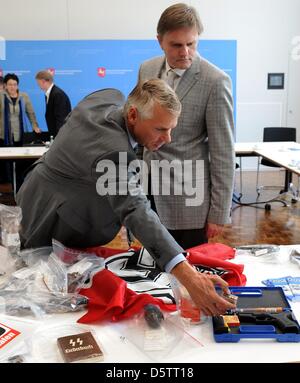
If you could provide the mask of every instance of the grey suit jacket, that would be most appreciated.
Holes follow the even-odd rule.
[[[125,160],[120,160],[119,153],[128,158],[128,162],[137,159],[131,145],[122,112],[125,97],[119,91],[112,89],[106,89],[89,95],[79,103],[69,116],[49,150],[35,165],[33,169],[27,176],[17,195],[17,202],[23,213],[21,239],[25,247],[36,247],[50,245],[53,237],[68,246],[77,247],[86,247],[106,244],[114,238],[123,224],[131,230],[134,235],[148,250],[162,269],[175,256],[183,251],[161,223],[157,215],[151,210],[150,204],[137,182],[134,195],[118,193],[119,187],[128,185],[128,180],[133,180],[137,169],[128,167]],[[118,192],[113,194],[99,195],[96,186],[102,179],[107,179],[107,183]],[[107,161],[103,164],[115,164],[116,172],[109,173],[105,167],[98,173],[100,161]]]
[[[229,223],[233,185],[235,161],[233,132],[234,128],[233,117],[233,107],[231,89],[231,82],[229,76],[200,56],[196,56],[190,68],[186,70],[177,87],[176,92],[182,104],[182,112],[177,126],[172,133],[172,142],[164,146],[155,152],[144,151],[144,158],[150,167],[150,160],[192,160],[194,165],[200,160],[198,168],[199,172],[185,172],[186,176],[174,181],[182,184],[183,193],[179,195],[153,195],[159,217],[165,226],[171,230],[203,228],[207,222],[219,224]],[[141,65],[139,73],[139,80],[144,81],[151,78],[160,77],[165,64],[165,56],[150,59]],[[191,193],[196,184],[198,197],[194,189],[194,198]],[[162,183],[152,177],[152,183]],[[175,179],[171,178],[171,185]],[[203,168],[199,165],[203,163]]]

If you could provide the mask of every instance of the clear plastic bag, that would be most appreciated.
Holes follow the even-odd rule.
[[[60,261],[61,265],[61,269],[64,268],[65,273],[65,277],[67,292],[71,293],[79,291],[83,287],[88,287],[91,281],[94,274],[102,270],[105,266],[104,259],[95,255],[77,250],[66,248],[63,244],[53,239],[53,251],[56,257],[56,263],[57,267]],[[55,267],[51,267],[52,272],[55,272]],[[62,272],[61,277],[62,279]]]
[[[170,282],[174,295],[176,301],[177,307],[179,314],[182,318],[186,326],[193,324],[200,324],[204,323],[208,318],[202,313],[200,309],[196,307],[187,290],[173,275],[169,275]]]
[[[99,341],[94,331],[90,327],[85,325],[71,324],[61,324],[59,325],[47,325],[39,327],[38,329],[28,341],[28,347],[30,351],[30,362],[39,363],[63,363],[64,361],[60,353],[57,342],[58,338],[65,337],[63,336],[77,335],[86,332],[91,332],[97,343],[103,352],[103,347]],[[86,360],[92,362],[95,360],[91,359],[92,360]],[[105,357],[105,351],[104,354]]]
[[[16,271],[12,274],[10,278],[0,291],[0,311],[8,315],[25,316],[30,315],[41,319],[45,314],[72,312],[85,309],[88,302],[87,298],[79,294],[67,292],[67,273],[62,263],[54,254],[49,257],[48,262],[41,261],[37,262],[31,267],[26,267]]]
[[[39,321],[17,318],[5,315],[0,315],[0,363],[19,363],[26,362],[29,354],[29,348],[26,343],[33,333],[39,325]]]
[[[33,315],[38,318],[42,318],[45,314],[49,314],[65,312],[71,312],[85,309],[88,302],[87,298],[76,293],[83,287],[88,287],[94,274],[104,268],[104,262],[103,258],[90,254],[79,251],[73,251],[66,248],[58,242],[54,240],[56,253],[49,247],[45,247],[37,249],[30,249],[21,252],[21,260],[28,266],[14,272],[7,281],[3,284],[3,288],[0,292],[0,298],[2,298],[2,312],[7,314],[20,316]]]
[[[19,233],[20,225],[22,217],[22,211],[20,207],[14,206],[7,206],[0,203],[0,221],[1,237],[0,235],[2,245],[8,249],[10,255],[17,257],[20,251],[20,238]]]
[[[123,327],[121,328],[120,333],[131,342],[151,360],[159,362],[166,358],[178,357],[181,353],[183,348],[190,349],[193,347],[197,348],[203,346],[200,340],[193,336],[187,331],[181,317],[176,314],[162,313],[164,319],[159,322],[159,326],[151,326],[146,318],[145,312],[144,310],[131,319],[122,322],[118,325]]]
[[[47,247],[43,247],[32,249],[21,250],[20,255],[21,259],[23,260],[24,264],[30,267],[34,266],[37,262],[43,261],[47,262],[50,254],[51,254],[53,250],[52,247],[48,246]]]
[[[239,256],[245,255],[255,257],[255,262],[270,263],[283,263],[286,261],[286,257],[281,247],[277,245],[267,244],[256,244],[254,245],[248,245],[240,246],[236,248],[237,252],[235,253]]]
[[[74,264],[85,256],[90,256],[91,254],[90,253],[86,253],[80,250],[73,249],[65,247],[63,244],[58,241],[54,239],[52,241],[52,245],[53,251],[63,263],[70,265]]]
[[[292,249],[290,252],[290,261],[296,264],[300,267],[300,251],[297,249]]]
[[[43,262],[42,265],[43,267],[41,271],[43,275],[43,280],[49,291],[56,293],[68,293],[68,284],[67,269],[64,264],[54,253],[51,253],[49,257],[47,262]]]
[[[14,258],[9,255],[8,249],[2,246],[0,246],[0,289],[7,282],[11,275],[16,269],[16,263]]]
[[[48,292],[32,292],[8,291],[2,290],[0,294],[0,313],[7,315],[21,317],[33,316],[38,319],[42,319],[47,314],[74,312],[85,310],[89,299],[81,295],[77,294],[61,294],[57,293],[55,294]]]

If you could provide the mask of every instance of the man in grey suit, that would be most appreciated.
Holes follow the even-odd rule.
[[[223,225],[230,222],[230,214],[234,175],[235,162],[233,132],[233,109],[231,89],[231,82],[229,76],[200,56],[197,52],[198,39],[203,29],[201,21],[195,8],[181,3],[168,7],[161,15],[157,28],[157,37],[160,45],[165,55],[148,60],[141,65],[139,73],[139,81],[157,77],[166,81],[175,89],[182,105],[182,111],[177,127],[172,134],[172,142],[167,144],[157,152],[144,151],[144,160],[148,162],[155,160],[192,160],[195,164],[203,162],[203,170],[197,174],[195,170],[184,180],[186,189],[192,190],[192,185],[196,183],[198,193],[201,187],[202,198],[198,199],[187,204],[187,194],[167,196],[152,192],[151,198],[152,206],[157,212],[162,222],[177,241],[185,249],[205,242],[210,238],[222,232]],[[156,184],[162,184],[164,179],[157,179],[151,175],[151,189],[159,190]]]
[[[114,89],[107,89],[95,92],[83,99],[71,113],[50,148],[29,173],[17,195],[17,203],[22,209],[22,219],[21,240],[24,247],[37,247],[50,245],[53,237],[67,246],[81,248],[106,244],[116,236],[122,224],[127,227],[146,248],[162,270],[170,272],[186,287],[195,303],[208,315],[220,313],[233,306],[219,296],[215,291],[214,284],[219,284],[227,291],[227,283],[217,276],[209,276],[199,273],[186,261],[181,248],[161,223],[157,215],[151,209],[137,177],[138,163],[134,150],[137,142],[151,150],[156,150],[170,140],[171,131],[176,127],[181,105],[174,91],[161,80],[153,79],[136,86],[129,96],[126,102],[122,93]]]

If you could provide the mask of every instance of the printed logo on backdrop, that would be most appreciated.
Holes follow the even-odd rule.
[[[55,69],[55,75],[71,76],[76,75],[79,73],[82,73],[83,71],[79,69]]]
[[[19,77],[23,76],[24,75],[28,75],[32,73],[31,70],[26,69],[22,69],[8,68],[9,69],[5,69],[5,73],[13,73],[17,75]],[[3,72],[4,74],[4,71]]]
[[[0,60],[6,60],[6,42],[4,38],[5,37],[0,36]]]
[[[55,68],[48,68],[47,70],[53,77],[55,74]]]
[[[104,67],[98,67],[97,72],[98,76],[101,77],[105,77],[106,73],[106,68]]]
[[[98,67],[97,69],[97,73],[99,77],[104,77],[107,75],[126,75],[133,72],[133,70],[131,69],[108,69],[104,67]]]

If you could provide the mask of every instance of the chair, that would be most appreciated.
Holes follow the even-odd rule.
[[[284,142],[291,141],[296,142],[296,128],[284,127],[265,127],[263,134],[263,142]],[[278,186],[258,186],[259,176],[260,164],[266,166],[277,168],[280,168],[280,166],[266,159],[262,158],[263,159],[258,158],[257,172],[256,183],[256,190],[258,195],[260,195],[260,190],[263,189],[278,188]],[[287,189],[292,180],[292,173],[287,171],[286,170],[285,179],[285,187],[279,192],[282,193],[286,189]]]

